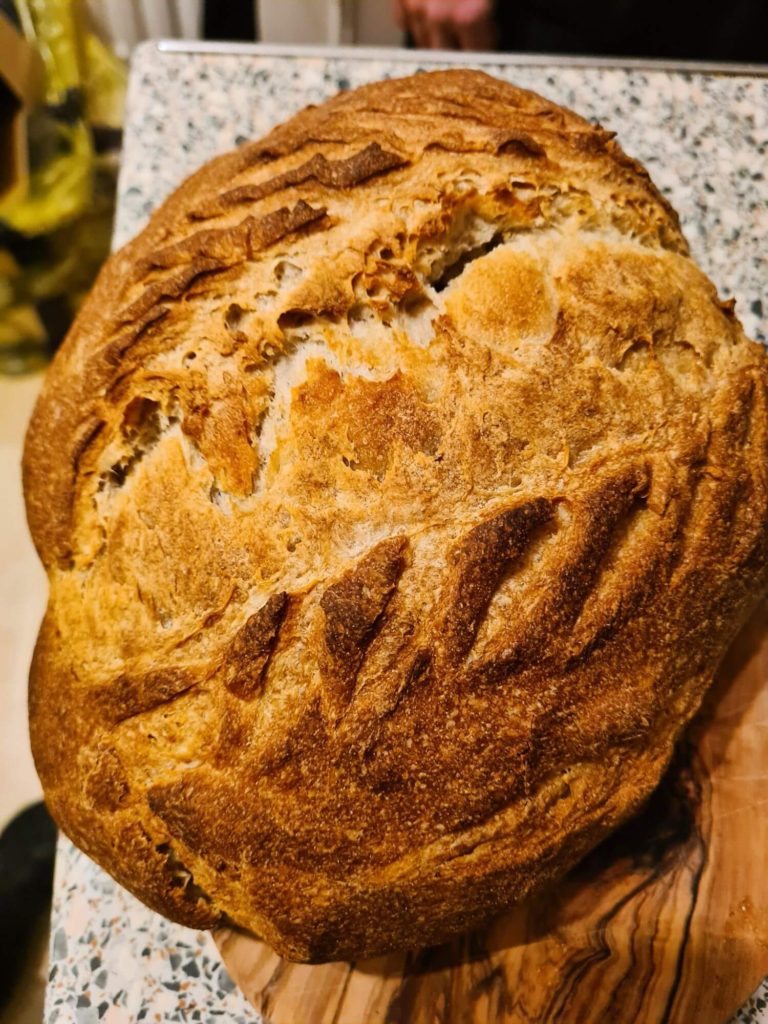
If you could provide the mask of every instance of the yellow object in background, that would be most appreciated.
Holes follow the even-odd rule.
[[[116,179],[115,129],[120,129],[126,81],[126,68],[89,29],[81,5],[74,0],[15,0],[15,13],[26,41],[38,51],[44,70],[43,101],[26,113],[27,172],[0,199],[0,372],[22,372],[37,366],[61,340],[80,302],[109,251]]]

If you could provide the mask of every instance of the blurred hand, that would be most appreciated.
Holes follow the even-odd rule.
[[[393,0],[395,19],[404,32],[409,32],[418,47],[445,49],[484,50],[493,49],[495,41],[495,27],[493,13],[493,0]]]

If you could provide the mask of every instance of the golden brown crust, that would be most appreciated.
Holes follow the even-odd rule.
[[[690,259],[676,217],[639,165],[625,156],[608,133],[538,97],[474,72],[453,70],[368,86],[301,113],[268,137],[209,163],[168,199],[139,237],[109,261],[49,373],[28,434],[24,473],[30,527],[50,577],[51,597],[30,677],[32,745],[51,809],[69,836],[149,905],[184,923],[206,927],[227,919],[266,938],[284,955],[301,959],[356,957],[434,941],[473,925],[558,876],[637,807],[659,780],[677,735],[695,711],[727,644],[766,582],[767,466],[766,358]]]

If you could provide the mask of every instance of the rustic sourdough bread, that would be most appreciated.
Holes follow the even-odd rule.
[[[545,100],[473,71],[451,71],[374,84],[304,111],[267,137],[208,163],[162,206],[139,237],[110,260],[51,369],[28,434],[24,465],[29,524],[50,577],[50,602],[33,663],[30,700],[32,744],[50,808],[66,834],[137,896],[172,919],[203,928],[227,921],[253,931],[291,959],[340,959],[433,942],[472,926],[559,876],[642,803],[661,777],[678,734],[696,710],[726,646],[766,584],[766,358],[691,259],[676,216],[642,170],[603,130]]]

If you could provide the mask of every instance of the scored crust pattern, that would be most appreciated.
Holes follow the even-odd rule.
[[[453,70],[368,86],[298,115],[265,138],[206,164],[164,204],[141,235],[109,261],[49,374],[28,434],[24,466],[29,521],[52,588],[31,674],[30,711],[34,754],[53,815],[74,841],[145,902],[176,920],[204,928],[227,922],[252,930],[288,957],[318,960],[359,956],[436,941],[479,922],[558,876],[640,805],[660,778],[680,730],[694,713],[726,646],[766,583],[766,359],[690,258],[674,212],[607,132],[536,96],[472,71]]]

